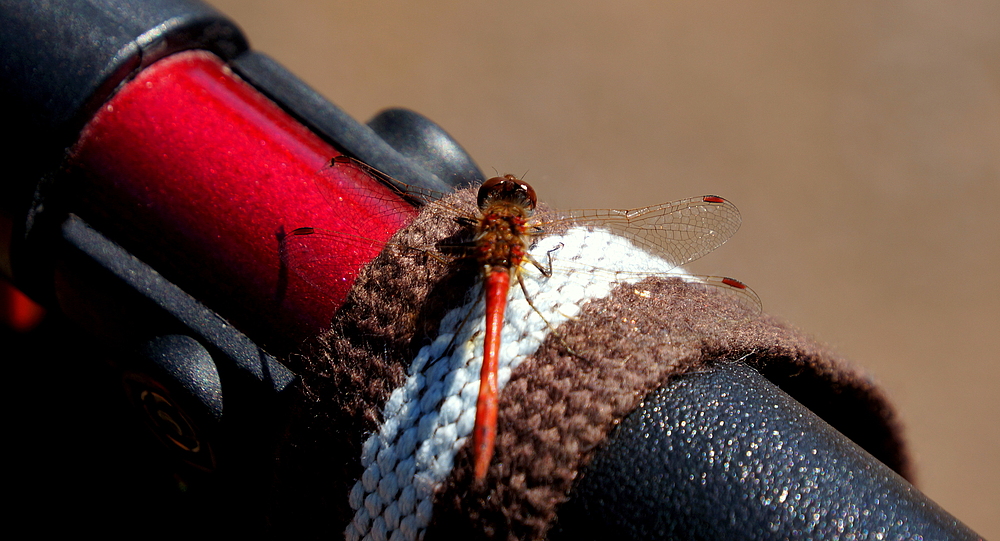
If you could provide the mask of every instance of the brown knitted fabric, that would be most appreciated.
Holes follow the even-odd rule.
[[[725,297],[675,280],[651,279],[634,286],[621,286],[608,298],[590,302],[576,319],[560,327],[531,358],[517,368],[501,395],[498,444],[486,484],[473,487],[468,446],[459,453],[452,476],[439,490],[427,539],[449,539],[457,536],[518,539],[543,539],[581,469],[610,430],[648,394],[672,377],[724,360],[744,358],[771,380],[905,477],[910,473],[900,433],[885,397],[863,376],[806,336],[769,318],[745,319],[740,307]],[[361,277],[330,331],[309,344],[304,356],[291,360],[302,377],[302,389],[281,454],[273,519],[281,534],[341,536],[352,516],[347,494],[361,473],[361,443],[380,426],[382,408],[393,389],[401,384],[413,355],[433,334],[443,312],[461,302],[477,272],[469,263],[443,261],[421,252],[390,247]],[[407,245],[439,243],[438,249],[461,242],[459,225],[436,214],[440,209],[433,207],[398,237]],[[449,199],[449,204],[470,209],[473,199],[469,191]]]
[[[865,378],[820,345],[768,317],[734,324],[717,316],[732,309],[729,300],[675,280],[651,280],[634,287],[621,287],[606,299],[591,302],[580,317],[559,330],[570,347],[585,354],[572,356],[554,336],[531,359],[516,370],[501,396],[498,447],[486,485],[474,486],[470,475],[468,447],[461,453],[453,476],[439,494],[429,539],[476,538],[509,539],[543,539],[578,474],[611,429],[637,406],[646,394],[664,384],[670,378],[724,360],[743,359],[895,470],[908,477],[909,468],[899,428],[884,396]]]
[[[295,398],[277,468],[274,499],[270,514],[272,528],[283,535],[302,537],[340,537],[353,514],[347,501],[348,491],[361,474],[361,447],[366,437],[378,429],[383,405],[391,393],[404,380],[406,368],[417,350],[435,331],[443,312],[460,302],[476,278],[476,270],[470,262],[459,259],[451,261],[432,255],[462,242],[462,227],[443,212],[451,207],[434,205],[421,214],[360,274],[344,306],[333,320],[331,329],[304,345],[302,354],[292,356],[287,362],[300,377],[299,393]],[[474,192],[464,191],[448,199],[471,215],[474,207]],[[426,246],[427,251],[412,250],[406,246]]]

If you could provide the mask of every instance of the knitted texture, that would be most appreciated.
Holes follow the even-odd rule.
[[[871,382],[820,345],[772,319],[766,317],[734,324],[720,324],[714,314],[727,309],[728,299],[693,288],[679,280],[650,280],[637,286],[617,288],[608,298],[592,301],[577,318],[559,328],[571,348],[599,352],[583,358],[566,353],[560,342],[550,339],[514,372],[500,400],[499,436],[494,461],[485,484],[477,487],[466,464],[472,459],[467,447],[458,454],[454,473],[438,493],[434,521],[425,539],[542,539],[558,517],[559,506],[570,496],[574,480],[583,470],[595,450],[619,421],[635,409],[648,393],[664,384],[668,379],[725,360],[741,360],[750,364],[895,470],[909,476],[907,457],[901,446],[900,432],[885,398]]]
[[[446,314],[434,343],[422,348],[409,368],[407,380],[393,392],[384,410],[380,430],[366,441],[361,457],[364,474],[351,490],[350,503],[356,514],[347,530],[347,539],[417,539],[431,520],[433,493],[452,472],[455,454],[464,445],[474,426],[485,329],[481,287],[475,287],[471,295],[472,301]],[[551,253],[563,266],[547,277],[534,267],[524,267],[522,276],[535,308],[530,306],[520,286],[511,290],[502,335],[499,376],[501,390],[506,384],[512,372],[540,346],[548,331],[578,313],[583,302],[607,295],[613,286],[648,274],[667,272],[673,265],[642,252],[622,238],[605,232],[574,228],[563,234],[544,237],[532,250],[533,257],[541,262]],[[601,272],[571,272],[595,267]]]
[[[445,261],[422,252],[391,247],[364,272],[330,332],[308,344],[306,355],[291,360],[302,377],[302,389],[280,458],[272,523],[284,535],[387,539],[454,538],[543,538],[589,456],[615,424],[669,378],[720,360],[745,357],[774,381],[886,463],[905,474],[908,468],[899,433],[887,401],[872,384],[808,338],[767,318],[748,320],[742,306],[708,288],[687,283],[682,276],[662,279],[671,264],[646,257],[621,240],[598,232],[573,229],[544,236],[531,252],[543,267],[553,258],[553,277],[547,278],[529,264],[522,272],[529,295],[545,321],[528,305],[519,286],[513,285],[502,338],[500,414],[496,452],[485,485],[472,483],[470,449],[464,444],[473,426],[482,349],[483,312],[474,264]],[[434,204],[399,236],[406,246],[461,242],[459,227]],[[471,195],[467,191],[444,203],[469,209]],[[661,278],[634,283],[652,271]],[[591,265],[619,272],[589,272]]]

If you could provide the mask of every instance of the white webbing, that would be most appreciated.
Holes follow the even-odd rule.
[[[470,294],[471,301],[446,313],[435,341],[421,350],[410,366],[405,384],[392,393],[384,408],[382,427],[365,442],[360,458],[365,472],[350,492],[349,501],[356,514],[345,533],[348,540],[419,540],[431,520],[434,489],[450,475],[456,454],[473,430],[483,347],[484,307],[480,283]],[[668,273],[674,266],[633,246],[628,240],[605,231],[574,228],[563,235],[544,236],[531,251],[533,257],[545,268],[551,251],[553,267],[552,277],[546,277],[528,262],[521,271],[532,302],[554,328],[576,315],[587,301],[606,296],[615,284],[636,282],[645,275]],[[512,282],[501,340],[499,384],[502,390],[514,369],[540,346],[550,329],[544,320],[529,306],[519,285]],[[675,270],[671,273],[683,276],[683,272]]]

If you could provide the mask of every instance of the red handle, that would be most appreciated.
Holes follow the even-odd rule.
[[[204,51],[189,51],[165,58],[146,69],[124,87],[91,119],[73,153],[71,164],[81,172],[79,208],[70,209],[222,315],[259,343],[288,348],[325,327],[352,285],[351,274],[376,256],[377,245],[339,255],[347,259],[340,275],[330,275],[318,289],[284,267],[280,253],[281,237],[297,227],[308,226],[336,231],[357,231],[362,223],[375,239],[383,241],[413,216],[370,207],[373,202],[391,195],[388,189],[351,167],[323,170],[323,176],[343,187],[341,208],[334,209],[317,189],[317,176],[337,151],[231,72],[220,59]],[[385,192],[376,197],[363,197],[365,192]]]

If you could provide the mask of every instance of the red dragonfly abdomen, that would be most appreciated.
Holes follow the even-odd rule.
[[[485,478],[492,458],[497,430],[496,426],[498,411],[499,383],[498,378],[499,360],[501,343],[500,336],[503,326],[511,275],[510,269],[493,268],[485,278],[485,292],[486,318],[483,359],[480,377],[480,387],[477,401],[475,426],[473,433],[474,477],[478,482]]]

